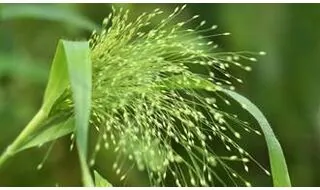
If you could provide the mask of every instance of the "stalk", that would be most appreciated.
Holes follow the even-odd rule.
[[[5,151],[2,154],[0,158],[0,168],[3,167],[4,163],[18,151],[21,147],[35,131],[40,127],[42,122],[46,119],[47,114],[41,109],[40,109],[33,119],[32,119],[19,135],[14,141],[11,145],[9,145]]]

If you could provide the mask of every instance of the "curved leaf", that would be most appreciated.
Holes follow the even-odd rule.
[[[238,102],[256,119],[260,126],[264,134],[267,144],[268,149],[271,168],[274,186],[279,187],[285,186],[290,188],[291,184],[290,179],[285,159],[281,146],[279,142],[275,136],[271,127],[267,120],[260,110],[249,100],[243,96],[233,91],[225,89],[220,90],[225,93],[234,99]]]
[[[46,20],[62,22],[67,24],[71,24],[74,26],[91,31],[98,28],[95,23],[84,17],[76,12],[69,10],[62,9],[56,6],[52,5],[31,5],[25,4],[21,5],[13,4],[11,5],[3,5],[0,14],[0,19],[2,20],[6,20],[24,18],[29,18]]]
[[[73,132],[74,130],[74,118],[70,118],[62,122],[61,121],[57,124],[49,127],[44,130],[41,131],[35,135],[34,136],[31,140],[22,146],[19,150],[20,151],[30,148],[34,147],[39,146],[46,143],[57,139]]]
[[[66,57],[68,54],[70,57],[70,53],[66,52],[65,51],[63,41],[59,41],[50,71],[48,82],[45,90],[42,108],[47,114],[48,115],[53,105],[57,99],[61,96],[68,86],[69,82],[68,75],[68,65]]]
[[[68,67],[69,79],[71,87],[75,111],[76,140],[79,156],[81,166],[83,175],[83,181],[85,186],[93,186],[93,181],[91,177],[87,163],[87,155],[88,133],[88,129],[91,105],[91,94],[92,86],[91,67],[90,50],[88,41],[82,42],[76,42],[66,41],[62,40],[61,43],[63,46],[66,57],[67,67]]]
[[[95,183],[95,187],[112,187],[112,184],[110,183],[104,178],[96,171],[94,171]]]
[[[52,118],[48,118],[50,111],[57,100],[65,91],[70,85],[74,104],[74,119],[77,145],[82,172],[83,181],[85,186],[94,186],[87,163],[87,151],[88,131],[91,103],[91,64],[89,43],[87,41],[79,42],[75,42],[60,40],[58,44],[55,56],[52,65],[47,86],[44,95],[44,99],[40,110],[19,135],[16,139],[7,149],[0,158],[0,166],[10,157],[21,150],[41,144],[60,137],[68,133],[72,132],[72,125],[70,126],[72,119],[66,123],[57,124],[51,128],[47,128]],[[60,119],[61,122],[65,121],[60,115],[55,122]],[[51,132],[57,132],[57,133],[48,135]],[[47,138],[44,136],[48,134]]]

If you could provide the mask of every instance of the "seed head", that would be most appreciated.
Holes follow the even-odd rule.
[[[90,42],[93,67],[93,89],[92,110],[90,124],[98,131],[99,139],[95,148],[91,163],[94,164],[95,154],[100,151],[111,148],[118,154],[117,159],[113,166],[114,171],[122,181],[127,177],[125,168],[119,163],[122,158],[134,163],[137,169],[148,172],[151,185],[165,185],[167,176],[173,177],[176,186],[203,186],[226,185],[224,177],[220,177],[218,172],[225,172],[226,176],[235,184],[251,185],[229,166],[229,162],[238,162],[243,164],[245,171],[248,171],[247,162],[254,159],[235,141],[244,137],[240,133],[244,131],[258,133],[246,123],[240,120],[236,116],[221,109],[221,105],[228,105],[232,104],[219,91],[223,88],[234,89],[235,84],[243,81],[229,73],[230,67],[237,67],[247,71],[251,70],[250,66],[238,63],[242,60],[257,61],[249,52],[218,52],[216,43],[212,40],[217,36],[225,36],[231,33],[212,34],[217,25],[205,29],[206,21],[200,21],[198,26],[194,29],[186,29],[187,23],[196,21],[200,16],[196,15],[184,22],[175,22],[174,20],[186,6],[175,8],[173,12],[156,24],[150,24],[164,13],[159,8],[149,13],[143,13],[135,19],[129,19],[129,10],[115,9],[108,17],[103,20],[103,30],[99,32],[93,32]],[[72,110],[72,101],[67,92],[55,110]],[[223,145],[226,150],[224,155],[218,155],[215,149],[220,147],[216,143]]]

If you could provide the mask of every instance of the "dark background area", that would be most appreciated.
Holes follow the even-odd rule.
[[[245,84],[237,87],[238,91],[247,97],[259,107],[269,120],[284,150],[293,186],[320,186],[320,153],[320,84],[320,4],[189,4],[184,12],[178,19],[184,20],[198,13],[208,23],[208,27],[214,24],[219,26],[218,32],[232,32],[231,36],[215,39],[224,51],[248,50],[253,51],[264,51],[268,54],[252,65],[254,71],[234,73],[244,79]],[[0,4],[0,153],[13,140],[33,116],[40,106],[50,67],[58,40],[62,38],[72,40],[79,40],[88,39],[92,28],[99,26],[103,19],[111,10],[111,4],[56,4],[40,5],[22,4],[18,5]],[[35,169],[45,155],[48,145],[28,150],[18,154],[8,162],[0,171],[0,186],[81,186],[79,167],[76,152],[69,152],[70,142],[67,137],[57,141],[43,169],[39,171]],[[268,157],[264,138],[247,136],[242,142],[261,164],[268,167]],[[168,15],[178,5],[174,4],[117,4],[116,7],[122,7],[131,9],[133,17],[142,12],[150,11],[157,7],[162,8]],[[254,165],[246,178],[255,186],[272,186],[272,180]],[[99,157],[99,165],[106,176],[113,178],[106,165],[113,160],[108,155]],[[136,174],[133,184],[143,184],[146,176]],[[238,115],[250,120],[244,112]]]

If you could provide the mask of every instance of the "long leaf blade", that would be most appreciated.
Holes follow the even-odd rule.
[[[66,120],[55,125],[50,126],[47,128],[43,130],[42,130],[38,133],[26,143],[18,150],[21,151],[30,148],[34,147],[39,146],[46,143],[57,139],[73,132],[74,130],[74,118],[70,118]]]
[[[62,41],[64,49],[66,53],[66,58],[68,65],[69,78],[71,86],[72,94],[74,103],[76,134],[76,139],[79,155],[81,165],[83,173],[83,179],[86,186],[93,186],[93,182],[91,178],[88,166],[86,162],[87,158],[88,131],[89,119],[90,119],[91,97],[91,92],[92,88],[91,83],[92,78],[91,75],[91,64],[89,44],[87,41],[81,42]]]
[[[63,9],[55,5],[27,5],[4,5],[0,13],[0,20],[7,20],[23,18],[28,18],[53,21],[65,23],[80,28],[90,31],[98,28],[95,23],[83,16],[74,11],[70,10]]]
[[[89,55],[90,51],[88,41],[78,42],[60,40],[58,44],[56,52],[50,72],[49,79],[45,92],[43,104],[41,109],[45,111],[48,114],[55,102],[60,97],[70,84],[74,103],[76,140],[79,154],[79,157],[83,174],[83,181],[86,186],[93,186],[93,181],[91,177],[87,163],[87,154],[88,128],[91,103],[91,61]],[[64,135],[65,133],[60,134]]]
[[[50,120],[49,115],[53,106],[56,102],[70,85],[74,104],[74,114],[76,133],[76,138],[79,156],[82,172],[83,181],[85,186],[94,186],[94,185],[87,162],[87,151],[88,131],[91,103],[91,64],[89,43],[87,41],[79,42],[75,42],[60,40],[58,44],[50,72],[48,83],[44,95],[44,99],[41,107],[39,111],[33,119],[29,123],[16,139],[0,157],[0,165],[6,161],[10,157],[21,150],[27,148],[23,145],[33,142],[28,146],[34,146],[43,142],[48,142],[40,133],[40,137],[36,136],[37,132],[45,129],[46,120]],[[70,129],[63,129],[64,133],[49,137],[53,140],[65,134],[69,133]]]
[[[274,133],[270,125],[265,117],[259,109],[249,100],[243,96],[233,91],[225,89],[220,89],[225,93],[231,97],[244,106],[245,109],[256,119],[260,126],[264,134],[267,144],[268,149],[271,168],[274,186],[279,187],[284,187],[282,186],[290,187],[291,185],[290,179],[285,159],[281,146]]]
[[[62,41],[59,41],[50,71],[48,82],[45,90],[42,108],[48,115],[52,107],[55,102],[62,94],[67,87],[69,82],[68,79],[68,70],[65,50],[64,50]]]

